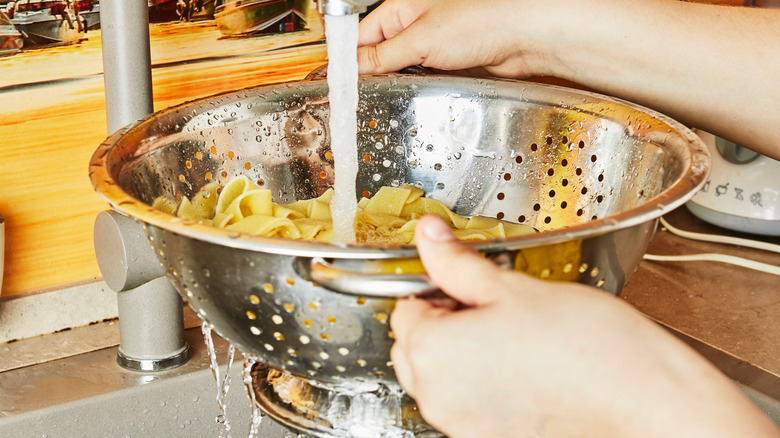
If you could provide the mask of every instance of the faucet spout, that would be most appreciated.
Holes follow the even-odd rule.
[[[366,12],[368,6],[378,2],[380,0],[317,0],[317,7],[320,14],[325,15],[346,15],[362,13]]]

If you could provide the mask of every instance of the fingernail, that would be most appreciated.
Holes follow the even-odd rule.
[[[441,219],[436,220],[430,220],[424,223],[424,227],[423,232],[428,239],[437,242],[446,242],[455,240],[455,236],[449,226]]]

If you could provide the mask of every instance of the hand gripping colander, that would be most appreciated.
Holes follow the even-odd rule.
[[[333,184],[333,163],[329,148],[327,84],[320,79],[288,84],[265,86],[217,96],[163,110],[109,137],[96,151],[89,168],[94,188],[115,208],[147,224],[148,236],[168,275],[189,305],[222,336],[261,361],[265,409],[295,427],[337,435],[372,416],[381,427],[418,432],[427,430],[399,389],[388,357],[393,338],[387,322],[397,297],[431,290],[423,275],[395,275],[417,257],[411,246],[344,245],[293,241],[244,235],[183,220],[149,207],[156,197],[192,197],[209,181],[224,183],[238,174],[248,175],[260,185],[273,191],[275,202],[285,203],[316,197]],[[535,226],[541,233],[509,239],[472,243],[478,250],[505,265],[545,279],[583,282],[617,294],[639,263],[661,215],[684,203],[704,183],[709,163],[708,151],[692,132],[669,118],[629,103],[586,92],[525,82],[447,77],[376,76],[360,79],[358,193],[368,197],[385,185],[413,184],[462,215],[482,215]],[[348,394],[346,407],[334,408],[335,394]],[[376,393],[381,407],[357,400]]]

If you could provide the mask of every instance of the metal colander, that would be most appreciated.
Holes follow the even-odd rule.
[[[295,83],[260,87],[203,99],[164,110],[109,137],[93,155],[89,173],[96,190],[115,208],[147,224],[147,233],[168,275],[188,304],[224,338],[270,367],[321,384],[354,389],[379,384],[398,387],[388,355],[393,339],[387,321],[398,296],[431,290],[423,275],[393,275],[394,269],[417,257],[412,246],[343,245],[294,241],[244,235],[183,220],[149,207],[156,197],[193,197],[209,181],[225,182],[242,173],[273,192],[275,203],[285,203],[316,197],[333,184],[333,163],[329,148],[327,83],[319,79]],[[358,116],[360,167],[356,182],[358,194],[370,196],[383,186],[413,184],[462,215],[481,215],[532,225],[543,232],[510,239],[473,243],[481,252],[505,265],[547,279],[583,282],[617,294],[638,265],[654,231],[658,217],[685,202],[705,181],[710,158],[700,140],[684,126],[652,111],[592,93],[517,81],[474,79],[440,76],[417,77],[393,75],[361,78]]]

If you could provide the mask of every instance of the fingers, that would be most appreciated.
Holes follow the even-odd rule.
[[[391,315],[390,321],[390,325],[394,335],[395,341],[391,349],[390,355],[398,381],[410,396],[414,397],[415,385],[414,368],[408,355],[412,336],[420,323],[426,318],[426,313],[432,308],[425,300],[415,299],[410,300],[399,300]]]
[[[414,24],[391,38],[374,45],[366,45],[358,48],[357,53],[359,74],[379,74],[395,72],[412,65],[423,65],[427,56],[417,52],[419,39],[414,36]]]
[[[494,301],[500,288],[495,286],[499,280],[507,274],[490,261],[483,258],[473,249],[457,241],[449,227],[441,218],[435,215],[428,215],[421,218],[416,228],[416,239],[418,251],[431,281],[447,294],[467,306],[473,307],[488,304]]]

